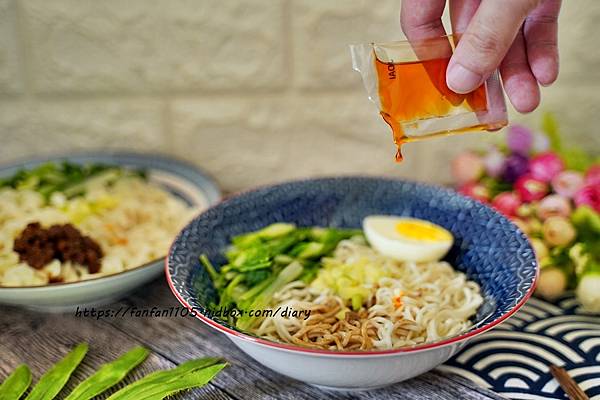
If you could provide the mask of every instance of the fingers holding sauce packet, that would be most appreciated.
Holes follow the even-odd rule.
[[[361,73],[369,98],[379,106],[380,113],[392,130],[397,148],[396,161],[402,161],[401,147],[403,143],[420,140],[437,136],[450,135],[474,131],[497,130],[506,125],[508,121],[506,106],[498,72],[494,72],[489,79],[473,92],[466,94],[458,94],[449,89],[446,83],[446,70],[458,38],[453,35],[416,41],[403,41],[380,44],[350,45],[354,69]]]

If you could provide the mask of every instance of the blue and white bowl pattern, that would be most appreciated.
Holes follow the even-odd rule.
[[[382,178],[346,177],[298,181],[259,189],[231,198],[208,210],[189,224],[175,240],[168,257],[168,274],[175,290],[192,307],[204,312],[209,304],[216,301],[216,294],[205,271],[198,261],[199,254],[206,254],[213,263],[218,265],[224,262],[222,251],[232,236],[257,229],[278,221],[294,222],[302,226],[360,227],[363,218],[372,214],[385,214],[414,217],[429,220],[444,227],[453,233],[456,241],[447,258],[454,266],[481,284],[486,300],[475,321],[474,330],[509,314],[532,289],[537,271],[534,254],[525,236],[510,222],[494,210],[445,188],[417,183]],[[237,330],[225,321],[216,319],[219,324]]]
[[[439,369],[459,374],[473,381],[483,387],[490,388],[508,398],[515,399],[566,399],[566,395],[549,371],[549,365],[553,364],[565,368],[569,374],[579,385],[591,399],[600,400],[600,316],[587,313],[579,305],[576,299],[569,295],[554,304],[533,297],[515,315],[493,330],[472,340],[461,353]]]
[[[391,179],[368,177],[340,177],[291,182],[250,191],[228,199],[203,213],[184,228],[173,244],[167,259],[166,270],[167,280],[174,294],[184,306],[195,310],[198,318],[227,335],[240,349],[267,367],[287,376],[324,388],[346,390],[360,390],[377,388],[414,377],[441,364],[457,353],[469,339],[497,325],[521,307],[533,291],[538,271],[533,251],[526,237],[507,219],[488,207],[445,188]],[[417,346],[390,350],[362,352],[319,350],[268,341],[240,331],[205,311],[218,299],[208,275],[197,259],[203,253],[217,266],[225,262],[222,253],[232,236],[258,229],[275,222],[293,222],[301,226],[326,226],[358,228],[364,217],[375,214],[409,216],[429,220],[453,232],[455,242],[446,259],[481,285],[485,300],[476,317],[474,327],[459,336]]]

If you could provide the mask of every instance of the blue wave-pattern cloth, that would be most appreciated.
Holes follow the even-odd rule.
[[[584,312],[574,298],[569,296],[553,304],[534,298],[530,299],[515,315],[493,330],[474,339],[455,357],[438,369],[445,371],[455,373],[467,378],[484,387],[489,388],[508,398],[515,399],[567,399],[567,396],[550,373],[548,365],[553,364],[564,368],[592,400],[600,400],[600,316]]]

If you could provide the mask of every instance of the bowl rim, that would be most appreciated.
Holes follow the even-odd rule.
[[[488,322],[480,327],[439,341],[412,346],[386,350],[364,351],[342,351],[317,349],[273,341],[250,335],[227,327],[206,316],[190,305],[176,289],[173,282],[169,267],[169,257],[173,246],[180,236],[181,231],[171,245],[167,256],[164,261],[165,277],[170,289],[181,305],[187,308],[190,314],[216,330],[247,342],[278,350],[308,355],[337,357],[353,357],[366,358],[376,356],[388,356],[407,353],[414,353],[443,347],[462,342],[487,331],[502,323],[518,311],[532,295],[538,283],[540,271],[539,264],[535,262],[535,274],[530,287],[520,300],[510,311],[496,319]],[[495,213],[509,221],[513,226],[515,231],[527,238],[525,234],[511,221],[499,212],[483,203],[461,194],[450,188],[444,186],[420,182],[375,175],[342,175],[340,176],[327,176],[311,178],[288,180],[271,184],[262,185],[238,192],[225,197],[215,204],[202,211],[181,230],[183,231],[198,218],[212,209],[228,203],[236,198],[268,188],[294,183],[328,180],[353,179],[357,178],[385,180],[396,182],[405,182],[445,190],[466,200],[489,208]]]
[[[81,151],[52,153],[44,155],[29,157],[24,157],[0,164],[0,176],[7,170],[31,167],[48,162],[59,162],[64,160],[84,158],[107,158],[116,157],[124,159],[141,159],[152,160],[162,164],[166,163],[180,167],[197,175],[203,179],[205,187],[201,188],[193,181],[195,187],[202,189],[207,205],[205,210],[201,210],[195,214],[192,220],[196,218],[207,209],[211,208],[224,200],[223,194],[215,178],[203,169],[187,161],[160,152],[141,152],[122,149],[109,149],[97,148]],[[52,291],[62,289],[66,287],[73,288],[90,285],[111,278],[119,278],[124,275],[133,273],[137,271],[147,269],[166,260],[168,253],[167,254],[120,272],[95,277],[78,281],[50,283],[43,285],[10,286],[0,285],[0,292],[35,291]],[[178,175],[191,183],[192,181],[186,177]],[[162,170],[156,167],[149,169]],[[113,164],[119,165],[117,161]]]
[[[103,275],[87,279],[77,281],[65,282],[58,282],[41,285],[13,286],[4,286],[0,285],[0,293],[21,290],[25,291],[25,289],[43,291],[59,290],[65,287],[78,287],[90,285],[100,280],[107,280],[110,278],[119,278],[127,274],[132,274],[135,272],[149,268],[164,261],[167,257],[164,256],[123,271],[111,274]]]

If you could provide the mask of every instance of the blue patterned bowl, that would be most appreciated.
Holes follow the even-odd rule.
[[[320,386],[341,389],[361,389],[379,387],[413,377],[442,363],[458,351],[468,339],[497,325],[519,309],[533,292],[538,271],[534,253],[526,237],[515,225],[491,208],[448,189],[424,184],[376,177],[342,177],[299,181],[261,188],[232,197],[209,209],[194,220],[180,233],[173,244],[166,261],[167,279],[173,292],[182,304],[194,312],[200,320],[225,333],[244,351],[265,365],[286,375]],[[301,226],[361,227],[362,218],[373,214],[383,214],[415,217],[431,221],[444,227],[453,233],[456,242],[445,259],[481,285],[485,300],[474,320],[474,326],[463,334],[437,342],[393,350],[365,352],[338,352],[309,349],[265,340],[240,331],[219,319],[208,316],[207,308],[217,297],[208,275],[199,263],[198,256],[204,252],[217,266],[225,261],[221,253],[232,236],[255,230],[275,222],[293,222]]]

